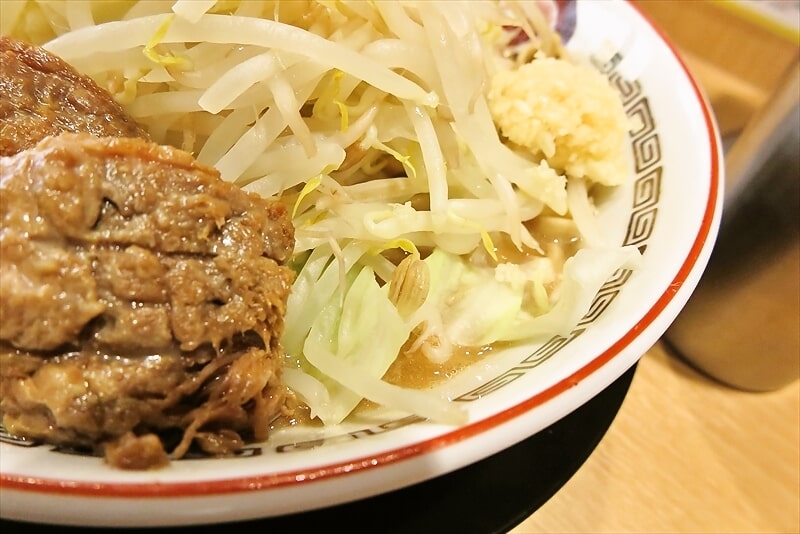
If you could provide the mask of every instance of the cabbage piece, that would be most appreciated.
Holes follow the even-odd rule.
[[[428,265],[431,278],[430,290],[425,305],[439,310],[442,331],[437,334],[442,345],[448,347],[458,345],[470,347],[479,346],[496,340],[504,328],[504,324],[513,320],[520,311],[522,304],[522,293],[513,289],[510,284],[499,282],[495,279],[494,269],[477,267],[470,264],[461,257],[447,252],[441,249],[437,249],[424,260]]]
[[[498,339],[502,341],[516,341],[544,336],[559,335],[567,335],[588,311],[595,297],[602,286],[620,268],[636,269],[641,259],[641,255],[637,248],[633,246],[614,248],[586,248],[580,250],[565,262],[557,300],[549,312],[535,317],[523,309],[515,320],[506,324]]]
[[[313,399],[305,399],[309,404],[312,416],[317,416],[326,424],[339,424],[355,407],[368,392],[359,392],[357,384],[366,380],[380,380],[397,356],[410,333],[410,329],[388,298],[388,286],[379,287],[372,268],[362,266],[355,276],[348,276],[352,281],[342,302],[338,289],[331,297],[316,317],[303,347],[303,356],[313,367],[305,370],[326,387],[329,396],[328,403],[315,405]]]
[[[437,395],[429,391],[406,388],[391,384],[368,374],[347,360],[342,360],[322,346],[318,339],[309,336],[306,346],[315,365],[330,377],[346,385],[350,390],[383,406],[424,417],[443,424],[462,425],[468,421],[469,414],[463,407],[442,396]],[[327,423],[332,424],[343,419],[344,407],[335,405],[335,398],[317,414]],[[329,421],[324,415],[338,411]]]
[[[434,322],[437,326],[426,331],[427,336],[436,336],[439,346],[480,346],[501,341],[516,341],[569,333],[588,310],[600,287],[620,267],[634,267],[641,255],[635,247],[596,249],[589,248],[580,250],[565,262],[557,297],[551,295],[549,300],[556,304],[541,311],[541,298],[526,299],[518,284],[510,282],[507,276],[500,276],[502,267],[492,268],[472,266],[459,257],[440,250],[435,251],[426,259],[431,273],[431,288],[425,305],[429,311],[438,309],[438,317]],[[518,274],[529,277],[529,282],[540,290],[548,280],[542,278],[543,269],[518,269]]]
[[[350,243],[345,246],[338,261],[330,244],[326,243],[315,248],[308,256],[293,285],[288,299],[285,320],[285,329],[281,339],[284,350],[289,356],[298,356],[302,351],[302,347],[315,319],[334,294],[340,300],[339,287],[345,276],[366,251],[367,245],[356,243]]]
[[[309,258],[299,276],[295,296],[300,296],[313,285],[315,298],[321,293],[329,295],[323,304],[307,295],[303,302],[291,300],[289,308],[295,316],[310,318],[310,328],[305,335],[302,328],[283,339],[298,367],[287,366],[284,371],[284,381],[310,408],[312,417],[317,417],[327,425],[340,424],[362,400],[366,398],[386,408],[415,414],[444,424],[463,424],[468,416],[463,408],[432,392],[401,387],[381,380],[383,376],[399,354],[414,325],[404,320],[388,297],[388,285],[379,285],[372,267],[359,265],[348,268],[344,284],[339,284],[334,291],[331,286],[338,280],[338,263],[334,261],[324,266],[326,259],[323,254],[315,257],[316,250]],[[356,248],[345,247],[345,263],[349,265]],[[302,349],[295,347],[302,342]]]

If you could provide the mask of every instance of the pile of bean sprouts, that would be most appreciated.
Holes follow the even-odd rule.
[[[502,250],[513,250],[549,274],[549,281],[538,283],[535,297],[544,316],[558,299],[565,259],[542,244],[533,231],[532,220],[574,228],[575,235],[597,235],[586,207],[592,204],[586,187],[567,195],[567,178],[540,157],[501,138],[485,97],[493,75],[543,56],[569,60],[554,27],[555,2],[504,1],[198,0],[105,1],[3,1],[2,31],[44,46],[105,87],[158,142],[180,147],[219,171],[221,178],[265,197],[281,198],[290,208],[296,229],[295,265],[299,273],[287,311],[284,345],[290,362],[285,379],[325,422],[341,422],[358,399],[365,398],[444,421],[463,421],[463,415],[446,404],[378,380],[397,354],[393,354],[359,379],[359,361],[326,362],[322,356],[335,358],[337,351],[309,341],[309,333],[332,299],[341,306],[331,320],[340,326],[347,320],[344,289],[365,267],[405,325],[390,351],[413,340],[433,361],[444,361],[458,342],[441,334],[443,315],[425,304],[427,277],[419,264],[433,251],[442,251],[469,264],[495,267],[510,263]],[[512,342],[570,327],[584,310],[576,309],[543,329],[519,327],[519,332],[504,339]],[[346,408],[325,412],[338,387],[351,395]],[[345,336],[340,329],[336,336],[340,350]],[[619,257],[605,268],[614,272]],[[383,309],[370,300],[369,309]]]

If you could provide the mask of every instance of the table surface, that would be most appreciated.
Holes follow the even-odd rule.
[[[550,533],[800,533],[800,381],[776,391],[764,393],[744,392],[719,384],[694,370],[673,353],[665,343],[659,342],[642,357],[625,401],[604,438],[586,462],[556,495],[512,530],[511,534]]]

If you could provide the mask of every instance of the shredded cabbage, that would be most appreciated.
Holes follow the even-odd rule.
[[[528,340],[570,331],[587,310],[600,285],[619,267],[632,264],[638,251],[613,247],[596,223],[592,184],[543,158],[546,146],[520,146],[501,136],[498,113],[530,113],[529,102],[548,103],[549,93],[502,101],[515,91],[502,91],[489,102],[489,89],[498,74],[523,72],[520,66],[539,59],[572,63],[553,28],[556,5],[552,0],[395,1],[305,0],[289,1],[231,0],[80,2],[34,0],[5,4],[1,31],[44,46],[108,89],[157,141],[178,146],[218,169],[222,178],[258,194],[282,199],[291,211],[296,230],[294,265],[298,273],[288,303],[282,344],[287,357],[284,380],[325,424],[337,424],[363,399],[447,423],[464,422],[464,412],[431,392],[392,385],[381,379],[405,345],[421,351],[434,362],[446,361],[456,348]],[[558,110],[580,121],[582,110],[569,102],[590,101],[602,92],[607,101],[618,101],[613,89],[593,82],[591,96],[578,84],[549,80],[547,91],[564,89]],[[534,230],[536,220],[557,220],[576,227],[581,240],[573,250]],[[403,291],[420,292],[403,301],[423,303],[401,317],[386,288],[392,283]],[[427,288],[404,279],[406,269],[429,269]],[[415,259],[401,270],[391,250]],[[576,166],[585,155],[575,152],[562,156]],[[625,148],[604,146],[616,158]],[[547,133],[569,139],[569,131]],[[543,126],[557,128],[557,117]],[[603,115],[613,118],[620,108]]]
[[[410,328],[387,297],[387,285],[379,286],[371,268],[364,266],[346,289],[346,295],[341,306],[336,295],[325,305],[315,320],[302,350],[308,365],[307,372],[325,385],[328,395],[327,403],[317,404],[307,398],[312,415],[319,417],[325,424],[339,424],[364,397],[385,406],[391,406],[434,419],[451,423],[464,422],[464,412],[456,405],[429,395],[414,393],[381,380],[410,334]]]

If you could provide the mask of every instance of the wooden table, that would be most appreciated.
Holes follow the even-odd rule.
[[[732,389],[705,377],[676,357],[661,341],[642,357],[625,401],[603,440],[576,474],[544,506],[512,530],[512,534],[551,533],[800,533],[800,381],[772,393],[751,393]]]

